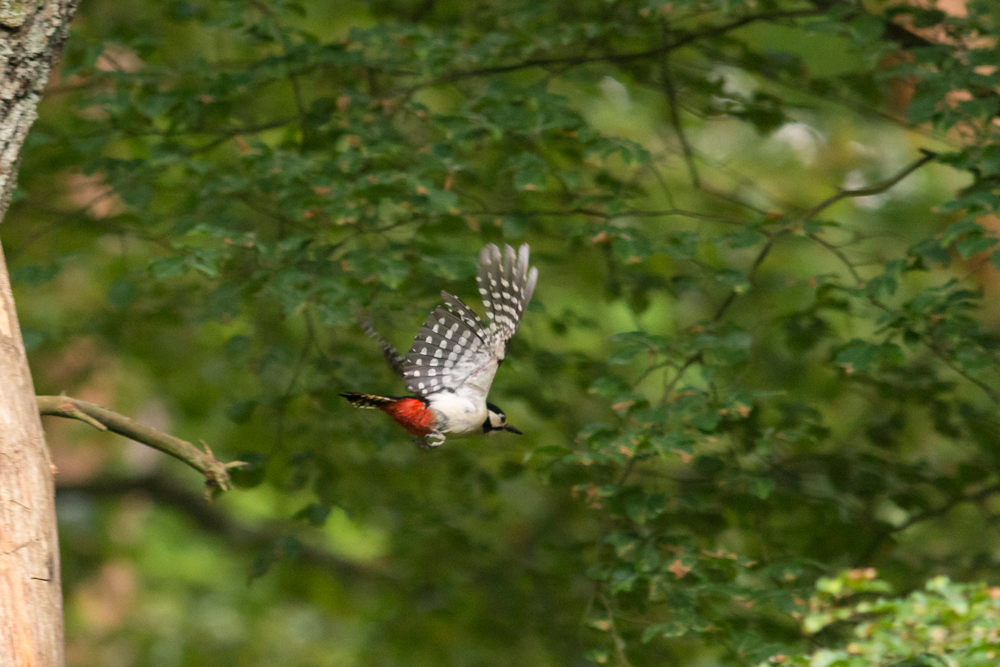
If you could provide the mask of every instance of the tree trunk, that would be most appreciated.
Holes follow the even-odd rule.
[[[5,263],[0,248],[0,667],[60,667],[63,663],[63,633],[62,604],[52,468],[43,435]],[[37,103],[66,37],[77,0],[0,0],[0,220],[6,211],[15,185],[21,150],[26,134],[37,116]]]

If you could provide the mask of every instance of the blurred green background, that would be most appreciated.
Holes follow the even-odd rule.
[[[872,566],[898,595],[936,575],[997,584],[1000,441],[997,395],[996,144],[995,8],[988,2],[950,3],[941,9],[891,2],[680,1],[464,2],[445,0],[326,2],[158,2],[85,1],[24,153],[20,189],[2,230],[37,391],[94,401],[250,466],[237,477],[241,488],[207,505],[196,473],[157,453],[74,422],[45,421],[56,466],[70,666],[429,665],[754,665],[772,656],[846,645],[851,633],[835,624],[809,634],[798,626],[818,576]],[[354,321],[359,308],[403,351],[444,288],[480,308],[474,281],[476,253],[485,243],[529,244],[540,276],[535,297],[491,394],[523,434],[455,441],[427,454],[383,414],[351,410],[338,393],[404,391]],[[882,183],[885,190],[815,208],[834,193]],[[939,154],[889,188],[887,181],[921,159],[921,149]]]

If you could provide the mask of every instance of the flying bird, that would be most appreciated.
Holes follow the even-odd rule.
[[[523,313],[533,294],[537,279],[537,268],[529,268],[529,245],[523,244],[517,252],[507,244],[502,255],[497,245],[489,244],[480,251],[477,282],[489,323],[487,327],[476,313],[458,298],[445,291],[441,292],[443,304],[434,310],[420,329],[406,357],[401,357],[392,345],[379,336],[366,318],[361,324],[367,333],[378,341],[386,360],[414,396],[398,397],[356,393],[340,394],[356,407],[382,410],[417,438],[422,449],[440,446],[445,440],[501,431],[522,433],[507,422],[505,412],[486,400],[496,372],[505,357],[508,344],[518,329]]]

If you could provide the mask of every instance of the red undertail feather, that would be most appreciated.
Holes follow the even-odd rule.
[[[436,421],[433,413],[422,400],[414,398],[403,398],[390,405],[380,406],[382,410],[388,414],[411,434],[422,437],[427,435],[433,431]]]
[[[354,393],[341,394],[355,407],[380,409],[389,415],[410,433],[420,437],[426,436],[433,431],[436,421],[433,413],[422,400],[415,398],[396,398]]]

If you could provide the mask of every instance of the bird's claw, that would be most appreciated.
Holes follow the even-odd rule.
[[[418,447],[423,450],[429,450],[437,447],[444,443],[446,436],[439,432],[435,431],[417,440]]]

